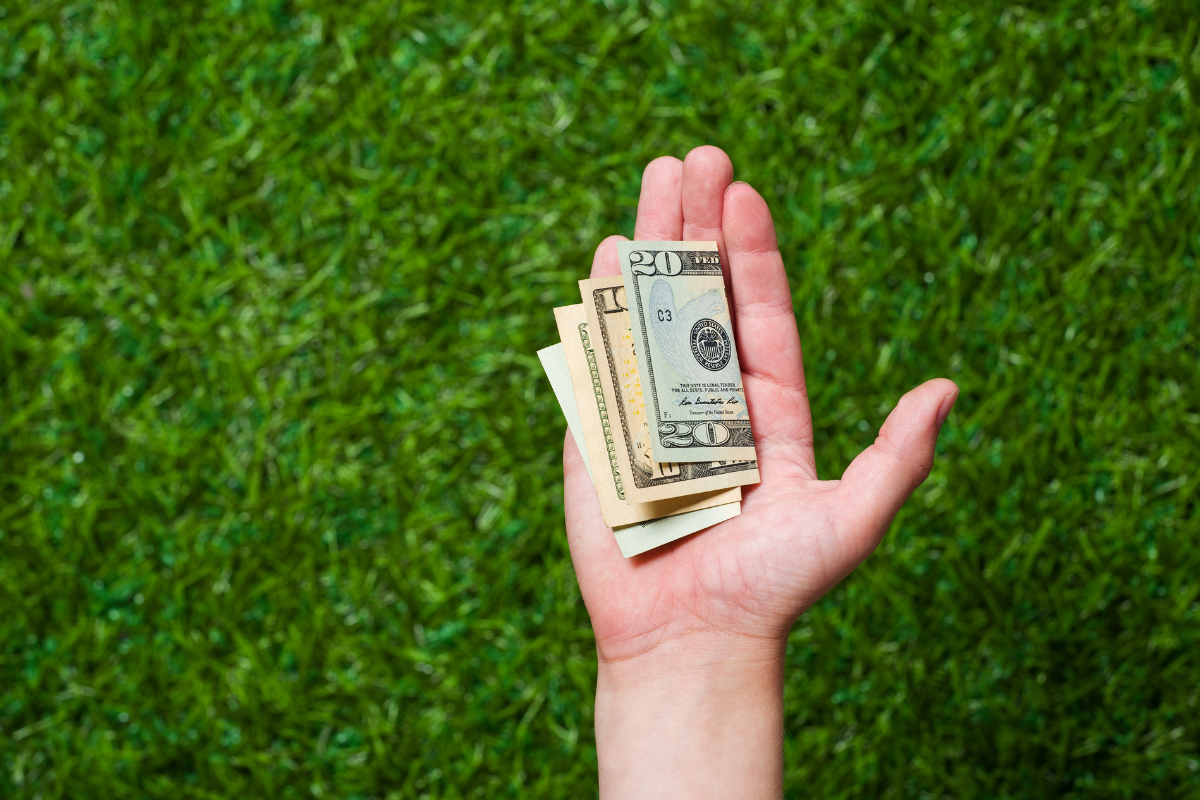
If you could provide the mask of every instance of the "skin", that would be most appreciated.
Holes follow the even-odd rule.
[[[901,505],[930,472],[938,433],[958,394],[956,385],[942,378],[929,381],[903,395],[871,445],[854,460],[840,480],[818,480],[800,342],[790,292],[769,208],[750,185],[733,181],[733,165],[722,149],[706,146],[691,151],[683,161],[665,156],[650,163],[644,171],[635,230],[635,240],[716,240],[724,265],[745,389],[758,454],[761,484],[743,488],[742,515],[638,557],[624,559],[602,518],[596,495],[573,439],[567,435],[564,450],[566,522],[572,558],[596,638],[599,665],[596,704],[596,732],[601,796],[607,800],[646,797],[730,798],[782,796],[782,698],[786,637],[796,618],[875,550]],[[597,277],[619,275],[616,235],[597,247],[591,275]]]

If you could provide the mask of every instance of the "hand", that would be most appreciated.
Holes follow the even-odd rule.
[[[957,386],[946,379],[928,381],[902,397],[873,443],[851,463],[841,480],[818,481],[800,343],[790,292],[770,213],[763,198],[746,183],[731,183],[734,169],[724,151],[700,146],[681,160],[659,157],[644,172],[635,231],[636,240],[715,240],[725,266],[738,352],[759,462],[761,484],[743,487],[742,515],[638,557],[624,559],[602,519],[596,494],[574,441],[567,435],[564,451],[566,523],[573,563],[594,630],[600,664],[597,703],[597,734],[602,796],[778,796],[780,790],[782,662],[787,633],[797,617],[873,552],[902,504],[930,472],[939,429],[957,398]],[[592,277],[619,275],[616,235],[601,242],[594,257]]]

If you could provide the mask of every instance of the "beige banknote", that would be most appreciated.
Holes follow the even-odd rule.
[[[760,479],[756,460],[718,459],[702,462],[659,462],[654,459],[651,427],[647,416],[623,280],[620,276],[580,281],[599,387],[606,404],[614,442],[613,453],[622,475],[629,475],[622,488],[627,501],[642,502],[715,489],[758,483]]]
[[[740,501],[615,528],[614,533],[619,548],[625,558],[643,553],[654,548],[739,515]],[[597,475],[591,464],[563,345],[561,343],[537,352],[572,433],[595,486]]]
[[[596,373],[599,367],[591,342],[584,307],[580,304],[554,309],[556,319],[580,417],[583,434],[591,460],[590,464],[605,523],[613,528],[647,520],[660,518],[741,500],[740,488],[719,488],[698,493],[685,482],[677,482],[675,496],[649,501],[636,501],[629,498],[625,487],[631,482],[631,473],[615,457],[616,433],[603,395],[598,392]]]
[[[666,462],[703,462],[721,459],[756,459],[753,438],[718,249],[715,242],[626,241],[618,244],[618,253],[654,459]]]
[[[740,515],[741,511],[741,502],[733,502],[696,511],[635,524],[614,529],[614,533],[623,556],[627,558],[634,556]]]

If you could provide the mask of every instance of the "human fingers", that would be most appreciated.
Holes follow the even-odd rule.
[[[621,271],[619,263],[617,246],[621,242],[627,241],[626,237],[619,235],[611,235],[603,240],[595,251],[590,277],[594,279],[619,275]]]
[[[716,241],[724,264],[726,259],[722,229],[724,195],[733,178],[733,165],[724,151],[714,146],[700,146],[689,152],[683,161],[681,202],[683,218],[682,241]]]
[[[787,278],[777,245],[772,218],[764,200],[748,184],[735,183],[725,192],[722,222],[728,254],[731,308],[737,339],[737,348],[764,484],[785,473],[812,480],[817,477],[813,444],[811,415],[806,391],[800,343]],[[780,470],[772,465],[787,466]]]
[[[902,505],[927,476],[932,467],[938,434],[958,395],[958,387],[948,379],[933,379],[915,388],[902,397],[885,422],[875,442],[855,458],[844,474],[839,486],[840,504],[850,519],[854,540],[849,543],[855,565],[865,558],[876,546]]]
[[[804,392],[805,388],[800,341],[793,310],[792,299],[770,212],[763,198],[748,184],[739,182],[730,186],[724,196],[722,224],[728,251],[732,294],[731,303],[738,344],[738,357],[743,371],[768,379],[777,384]]]
[[[722,264],[728,265],[728,256],[722,230],[724,195],[733,178],[733,165],[726,153],[719,148],[707,145],[695,148],[684,158],[682,198],[683,220],[684,218],[682,241],[712,241],[716,243]],[[729,273],[727,268],[724,275],[726,292],[730,293]]]
[[[683,226],[683,215],[681,203],[681,196],[683,173],[683,162],[673,157],[665,156],[653,160],[644,170],[635,225],[635,240],[646,241],[677,241],[681,238]]]

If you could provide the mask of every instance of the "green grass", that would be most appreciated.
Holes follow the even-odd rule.
[[[942,374],[963,388],[931,477],[904,508],[879,554],[799,620],[788,647],[786,783],[790,797],[1177,797],[1200,795],[1200,402],[1200,270],[1200,26],[1192,2],[952,2],[523,4],[226,0],[222,3],[4,0],[0,46],[0,796],[10,798],[591,797],[596,789],[591,707],[595,652],[563,540],[560,454],[563,421],[533,353],[556,339],[550,307],[573,302],[601,236],[631,232],[641,168],[653,157],[719,143],[772,206],[793,284],[824,477],[837,477],[907,387]]]

